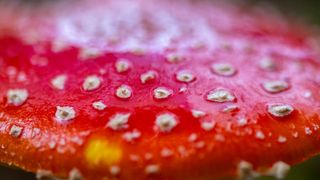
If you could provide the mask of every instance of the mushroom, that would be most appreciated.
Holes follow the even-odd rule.
[[[261,11],[250,10],[240,11],[238,7],[221,3],[198,1],[137,1],[125,0],[117,1],[86,0],[77,2],[55,2],[48,6],[33,7],[8,3],[0,6],[0,146],[0,162],[36,173],[39,179],[50,176],[60,178],[96,180],[117,178],[125,180],[134,179],[215,179],[228,176],[236,176],[245,180],[265,173],[282,179],[292,166],[318,153],[320,149],[319,137],[320,115],[320,63],[316,46],[308,41],[313,37],[306,28],[288,22],[277,16]]]

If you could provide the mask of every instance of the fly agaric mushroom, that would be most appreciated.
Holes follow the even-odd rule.
[[[296,24],[287,23],[283,18],[255,9],[244,9],[215,2],[157,1],[96,1],[60,2],[35,7],[8,3],[0,6],[0,97],[0,162],[37,173],[39,179],[50,176],[73,179],[172,179],[215,179],[226,176],[238,176],[244,179],[266,173],[282,179],[292,165],[312,156],[320,151],[319,134],[320,84],[318,50],[308,29]]]

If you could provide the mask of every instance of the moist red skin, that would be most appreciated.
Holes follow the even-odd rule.
[[[235,18],[229,26],[218,23],[215,27],[218,34],[231,41],[229,48],[224,47],[222,42],[220,47],[210,51],[206,47],[198,49],[190,48],[182,53],[184,60],[177,64],[168,63],[166,54],[174,52],[175,44],[160,51],[149,49],[140,54],[110,46],[102,49],[100,56],[84,61],[79,60],[80,47],[96,47],[90,43],[65,42],[67,47],[59,52],[53,52],[51,48],[53,42],[60,33],[54,22],[50,22],[52,17],[38,17],[37,11],[43,13],[41,9],[30,13],[32,17],[26,21],[34,24],[35,29],[44,40],[30,44],[25,41],[15,19],[19,19],[19,15],[13,15],[9,10],[3,14],[13,18],[12,22],[1,21],[2,27],[0,42],[1,67],[0,72],[0,112],[0,143],[3,148],[0,152],[0,161],[33,172],[40,170],[51,170],[55,176],[67,177],[71,169],[77,168],[86,179],[100,179],[111,176],[106,165],[91,167],[84,157],[84,149],[91,139],[97,137],[119,145],[123,151],[123,157],[117,164],[121,168],[120,179],[192,179],[216,178],[235,175],[238,163],[243,160],[250,162],[257,168],[267,168],[277,161],[283,161],[289,164],[295,164],[318,153],[320,147],[319,140],[319,113],[317,109],[320,105],[319,80],[317,76],[320,66],[314,48],[308,42],[311,36],[305,31],[297,31],[300,27],[288,32],[295,25],[289,25],[277,17],[267,17],[261,12],[243,12],[224,5],[217,5],[213,7],[222,10],[219,14],[220,18],[229,17]],[[154,122],[158,114],[164,112],[174,113],[180,122],[170,133],[154,132]],[[205,100],[206,93],[219,87],[229,90],[236,96],[235,102],[215,103]],[[106,127],[110,117],[118,112],[130,112],[129,129],[115,131]],[[26,102],[20,106],[7,105],[6,91],[13,88],[24,88],[28,90],[29,96]],[[290,83],[289,89],[279,93],[268,93],[260,86],[265,80],[284,79]],[[276,118],[266,111],[269,103],[282,103],[292,105],[295,110],[289,115],[282,118]],[[211,72],[209,66],[216,62],[229,62],[238,71],[235,75],[228,77],[219,76]],[[76,118],[67,123],[59,123],[54,118],[56,106],[74,106]],[[86,92],[81,87],[85,77],[93,74],[99,75],[102,80],[101,86],[94,91]],[[159,101],[153,99],[152,90],[161,86],[173,89],[173,95],[167,99]],[[277,68],[273,71],[262,70],[257,62],[265,55],[277,60]],[[190,83],[182,83],[175,80],[175,74],[180,70],[190,70],[196,76],[196,80]],[[118,99],[114,94],[116,88],[124,84],[130,86],[134,95],[127,100]],[[55,90],[50,83],[51,79],[60,74],[67,74],[68,78],[64,91]],[[132,66],[128,72],[118,74],[113,65],[119,58],[124,58],[131,62]],[[27,80],[23,82],[17,82],[16,77],[10,78],[7,73],[8,67],[14,67],[20,72],[26,72]],[[145,84],[140,83],[140,75],[151,69],[158,73],[157,78],[152,82]],[[123,133],[136,129],[143,135],[132,143],[125,142],[122,137]],[[48,65],[44,67],[35,66],[30,63],[31,56],[38,55],[48,58]],[[159,173],[150,176],[143,173],[147,164],[157,164],[161,167]],[[213,130],[206,132],[201,127],[199,121],[213,119],[216,124]],[[193,132],[199,136],[197,142],[203,141],[205,145],[201,148],[197,148],[187,139]],[[14,124],[23,127],[23,133],[17,138],[9,135],[10,129]],[[93,110],[91,103],[102,99],[108,107],[102,111]],[[193,118],[191,109],[203,110],[208,114],[200,119]],[[240,109],[232,113],[226,113],[221,110],[230,104],[236,104]],[[203,11],[203,16],[207,17],[210,9],[199,3],[194,11]],[[159,154],[164,147],[173,151],[173,155],[166,159]],[[178,146],[184,146],[190,155],[183,158],[178,151]],[[243,25],[247,14],[257,18],[252,20],[249,27]],[[238,117],[246,117],[249,122],[244,126],[240,126],[237,122]],[[137,154],[143,159],[133,163],[129,158],[129,154]],[[259,129],[267,136],[262,140],[256,139],[255,134]],[[236,48],[233,42],[245,41],[250,45]],[[51,141],[61,144],[52,149],[48,147]],[[143,158],[146,153],[151,153],[153,157],[150,161]],[[278,136],[285,136],[287,141],[283,143],[278,142]],[[302,97],[307,90],[313,94],[311,98]],[[311,136],[305,133],[306,126],[312,130]],[[217,135],[223,135],[224,141],[215,140]],[[40,129],[40,133],[33,136],[34,128]],[[74,137],[79,137],[82,143],[73,142]],[[181,9],[189,7],[185,4],[179,1]],[[179,92],[181,87],[187,87],[187,92]],[[160,3],[161,7],[169,9],[168,5]],[[297,139],[292,135],[296,132],[300,133]],[[98,74],[101,69],[105,70],[106,74]],[[264,47],[270,47],[268,51],[264,51]],[[142,8],[151,8],[142,4]],[[60,143],[65,139],[66,145]]]

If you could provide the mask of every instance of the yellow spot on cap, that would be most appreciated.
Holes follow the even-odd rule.
[[[104,139],[94,139],[90,140],[85,149],[84,154],[85,152],[85,157],[90,166],[108,165],[111,165],[115,163],[119,162],[122,156],[122,152],[121,148],[117,145],[111,143]]]

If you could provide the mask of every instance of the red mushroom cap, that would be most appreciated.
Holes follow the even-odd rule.
[[[303,29],[300,25],[292,24],[282,18],[262,11],[210,2],[164,1],[94,1],[69,2],[38,6],[32,6],[7,4],[0,6],[0,106],[0,161],[38,174],[39,178],[50,175],[75,179],[102,179],[106,178],[131,179],[209,179],[238,174],[243,177],[258,175],[253,170],[282,177],[291,164],[295,164],[319,152],[319,147],[320,67],[318,47],[307,29]]]

